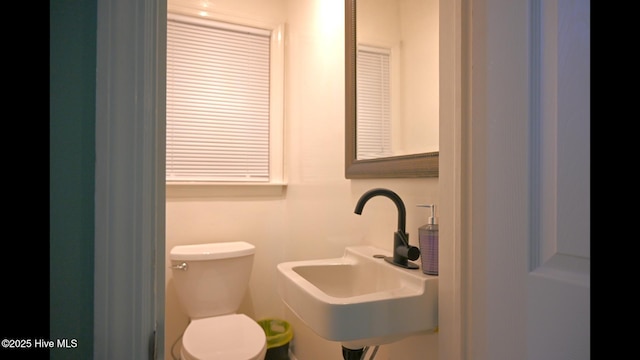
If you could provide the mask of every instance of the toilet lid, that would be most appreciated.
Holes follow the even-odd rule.
[[[261,353],[266,347],[266,334],[259,324],[244,314],[233,314],[193,320],[187,327],[183,335],[183,350],[191,359],[207,360],[212,359],[241,360],[252,359]]]

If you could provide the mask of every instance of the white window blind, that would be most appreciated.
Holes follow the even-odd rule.
[[[168,182],[176,181],[269,182],[270,74],[270,31],[209,21],[199,19],[191,21],[176,17],[169,17],[167,25],[167,86],[166,177]]]
[[[357,126],[356,130],[357,154],[357,159],[365,159],[392,156],[391,145],[390,84],[390,50],[360,45],[358,49],[357,62]]]

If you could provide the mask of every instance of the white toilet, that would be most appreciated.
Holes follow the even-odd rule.
[[[170,253],[170,257],[174,283],[180,303],[191,320],[182,337],[182,349],[180,355],[182,360],[264,360],[267,349],[266,334],[257,322],[245,315],[236,313],[246,293],[252,268],[255,249],[254,245],[244,242],[223,242],[205,244],[174,246]]]

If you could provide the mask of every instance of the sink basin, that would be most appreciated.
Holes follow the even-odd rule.
[[[320,336],[327,340],[341,342],[345,346],[352,349],[394,342],[408,336],[432,330],[437,327],[437,309],[438,277],[423,274],[421,270],[414,270],[401,268],[384,261],[383,257],[393,255],[388,251],[370,246],[347,246],[342,257],[325,259],[285,262],[278,264],[278,291],[284,303],[306,324]]]

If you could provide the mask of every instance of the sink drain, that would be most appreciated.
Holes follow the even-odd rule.
[[[377,254],[372,256],[375,258],[380,258],[382,259],[386,257],[386,256],[381,254]]]

